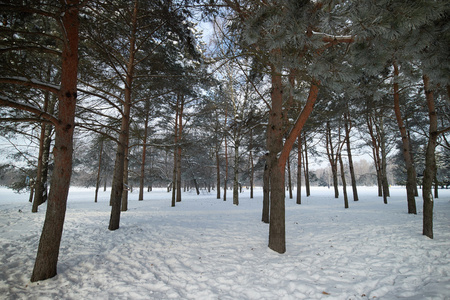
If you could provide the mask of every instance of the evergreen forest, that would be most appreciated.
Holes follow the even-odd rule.
[[[441,189],[450,186],[450,2],[445,0],[400,1],[384,0],[337,1],[285,0],[131,0],[2,0],[0,27],[0,176],[1,183],[16,191],[29,193],[34,213],[45,203],[47,209],[31,282],[55,277],[70,185],[95,187],[95,203],[99,191],[111,186],[109,231],[120,228],[121,212],[128,211],[128,193],[139,193],[139,201],[145,201],[153,187],[164,187],[172,196],[171,206],[177,206],[186,190],[218,194],[217,198],[238,205],[240,190],[264,186],[262,221],[269,224],[268,248],[281,254],[286,252],[285,198],[294,198],[301,205],[301,194],[293,195],[292,190],[305,188],[308,196],[310,184],[334,188],[335,198],[344,197],[344,207],[349,208],[349,200],[358,201],[358,185],[377,185],[379,197],[388,205],[390,185],[400,185],[406,188],[405,212],[417,215],[416,198],[421,188],[423,197],[423,235],[433,239],[433,204]]]

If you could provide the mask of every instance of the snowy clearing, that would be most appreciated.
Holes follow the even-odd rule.
[[[41,206],[37,214],[32,214],[27,194],[17,194],[0,187],[0,243],[1,249],[0,298],[5,299],[415,299],[450,299],[450,190],[440,189],[440,197],[435,202],[434,227],[434,241],[422,236],[422,198],[417,197],[418,215],[407,215],[406,194],[404,187],[392,187],[388,206],[378,197],[376,188],[359,188],[360,202],[350,201],[350,209],[344,209],[343,199],[334,199],[333,189],[314,187],[309,198],[303,196],[301,205],[296,205],[294,200],[286,199],[286,218],[287,252],[281,255],[267,249],[268,225],[261,222],[262,190],[256,189],[255,199],[249,199],[249,191],[240,194],[240,206],[233,206],[231,197],[226,201],[215,199],[215,193],[197,195],[192,192],[183,192],[183,201],[174,208],[169,207],[171,194],[161,189],[146,193],[144,201],[137,201],[138,192],[129,193],[129,211],[122,213],[120,230],[113,232],[107,230],[110,212],[108,192],[99,192],[99,203],[94,203],[94,189],[71,188],[58,266],[58,275],[46,281],[31,283],[30,279],[45,213],[45,205]]]

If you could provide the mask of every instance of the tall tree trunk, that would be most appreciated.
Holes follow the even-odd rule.
[[[122,118],[118,144],[117,148],[114,172],[111,193],[111,215],[108,230],[115,230],[119,228],[120,221],[121,203],[124,186],[124,177],[125,153],[128,142],[129,134],[129,126],[132,101],[131,100],[132,84],[133,80],[136,36],[137,17],[138,7],[138,1],[135,0],[134,5],[132,24],[132,30],[130,40],[130,48],[129,50],[130,54],[127,66],[126,80],[124,95]]]
[[[221,186],[220,181],[220,161],[219,150],[217,147],[215,151],[216,157],[216,175],[217,195],[217,199],[219,199],[221,198],[221,194],[220,190]]]
[[[33,203],[32,208],[32,212],[38,212],[38,206],[44,203],[47,199],[47,192],[48,170],[49,161],[51,144],[52,138],[52,130],[53,126],[50,124],[42,124],[41,131],[39,151],[38,161],[37,176],[34,186],[35,186],[35,194]],[[56,97],[48,92],[46,92],[45,97],[44,111],[50,114],[54,114],[55,105]]]
[[[398,125],[401,136],[403,151],[403,155],[407,171],[407,180],[406,187],[407,195],[408,213],[413,214],[417,214],[415,199],[415,194],[414,190],[416,185],[415,170],[414,166],[411,159],[410,148],[410,144],[401,114],[400,107],[400,102],[398,81],[398,77],[399,73],[397,64],[394,61],[394,110]]]
[[[432,192],[432,183],[436,173],[436,167],[435,150],[437,142],[438,131],[437,130],[437,114],[435,108],[434,97],[433,92],[430,87],[428,75],[423,75],[424,88],[430,121],[429,134],[429,138],[425,156],[425,167],[423,179],[423,235],[433,239],[433,208],[434,204]]]
[[[33,271],[31,278],[32,282],[43,280],[53,277],[57,274],[57,264],[64,223],[66,208],[72,170],[73,139],[75,110],[77,94],[78,52],[79,30],[78,8],[79,0],[66,0],[66,5],[62,5],[62,12],[60,16],[62,29],[64,30],[64,40],[62,52],[61,86],[58,96],[58,112],[59,124],[55,124],[55,143],[53,151],[54,159],[54,167],[46,214]]]
[[[341,153],[340,154],[340,150],[337,154],[340,166],[340,170],[342,183],[343,189],[344,202],[344,206],[345,208],[349,208],[349,205],[347,191],[346,183],[344,166]]]
[[[372,148],[374,164],[376,172],[377,177],[378,195],[380,197],[382,197],[383,193],[382,186],[382,182],[381,163],[380,156],[379,143],[373,129],[374,125],[374,117],[370,115],[368,116],[367,117],[367,126],[369,133],[371,137]]]
[[[265,157],[265,163],[263,177],[263,201],[262,218],[262,222],[267,223],[269,223],[270,205],[270,176],[268,163],[267,158],[268,160],[268,154],[266,154]]]
[[[301,172],[302,152],[302,139],[301,137],[302,133],[300,133],[298,137],[298,145],[297,152],[298,156],[297,161],[297,189],[296,200],[296,204],[301,204]]]
[[[331,167],[332,172],[333,184],[335,194],[335,198],[339,198],[338,181],[337,165],[338,161],[337,154],[334,153],[334,149],[332,141],[331,127],[329,121],[327,121],[326,126],[326,148],[327,154]]]
[[[140,174],[139,191],[139,195],[138,199],[139,201],[143,201],[144,195],[144,190],[145,170],[146,157],[147,147],[148,130],[149,114],[149,105],[150,104],[146,103],[145,108],[144,132],[143,141],[142,154],[141,163]]]
[[[235,205],[239,205],[239,155],[239,146],[240,146],[238,141],[236,137],[235,139],[234,150],[234,166],[233,185],[233,204]]]
[[[226,201],[227,188],[228,178],[228,152],[227,139],[225,135],[224,139],[225,149],[225,171],[224,184],[224,188],[223,201]],[[226,116],[225,119],[227,118]]]
[[[127,211],[128,209],[128,192],[131,191],[132,193],[132,187],[128,180],[129,174],[128,170],[129,162],[128,154],[129,152],[129,148],[128,146],[129,140],[127,139],[125,147],[125,153],[124,166],[123,173],[124,171],[123,180],[124,189],[122,193],[121,207],[121,211]]]
[[[387,204],[387,198],[389,195],[389,188],[387,178],[387,163],[386,144],[386,140],[384,131],[384,127],[383,116],[380,116],[379,127],[377,127],[377,132],[379,136],[379,142],[381,153],[381,180],[384,204]]]
[[[178,123],[179,119],[178,114],[179,116],[179,110],[178,110],[180,98],[178,96],[177,99],[175,109],[175,114],[174,135],[174,145],[175,145],[173,153],[173,163],[172,184],[172,198],[171,207],[175,207],[176,201],[176,197],[177,169],[177,162],[178,164],[177,155],[178,151],[176,146],[178,142],[178,128],[179,124]]]
[[[250,148],[249,152],[250,164],[250,198],[253,199],[254,194],[253,196],[254,176],[254,171],[253,152],[253,130],[251,130],[250,133],[250,144],[249,148]]]
[[[180,142],[181,142],[183,125],[182,123],[182,119],[184,108],[184,95],[180,94],[179,93],[180,101],[180,108],[178,116],[179,120],[178,121],[178,131],[177,144],[176,142],[177,148],[177,159],[176,168],[177,172],[176,177],[177,175],[176,184],[177,189],[176,198],[176,202],[181,202],[181,156],[182,150]]]
[[[289,199],[293,199],[292,187],[291,172],[290,164],[290,160],[288,157],[287,162],[288,179],[288,180]]]
[[[102,159],[103,151],[104,141],[102,137],[100,137],[100,146],[98,163],[97,174],[95,192],[95,198],[94,202],[97,203],[98,201],[98,192],[100,184],[101,174]]]
[[[350,132],[352,124],[351,123],[349,112],[348,112],[344,115],[345,117],[345,124],[346,140],[346,144],[348,160],[349,167],[351,180],[353,196],[353,201],[357,201],[359,200],[358,196],[356,179],[353,162],[351,149],[350,140]]]
[[[310,189],[309,170],[309,165],[307,149],[307,141],[306,132],[304,132],[303,145],[304,143],[304,153],[303,157],[304,161],[303,166],[304,170],[305,184],[306,196],[309,197],[310,195]]]
[[[268,161],[270,176],[270,213],[269,236],[269,248],[279,253],[283,253],[286,251],[285,234],[285,193],[284,189],[285,179],[285,161],[279,161],[278,156],[283,149],[283,138],[284,132],[283,123],[283,97],[282,76],[279,71],[274,68],[272,70],[272,89],[271,94],[272,106],[269,115],[269,121],[267,131],[267,149],[269,150]]]

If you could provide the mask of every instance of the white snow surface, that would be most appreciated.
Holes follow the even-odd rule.
[[[144,201],[138,201],[138,192],[129,193],[129,211],[121,213],[121,225],[117,231],[107,230],[110,215],[109,192],[99,191],[99,203],[94,203],[94,189],[71,187],[58,264],[58,275],[48,280],[32,283],[30,279],[45,214],[45,205],[40,206],[38,213],[32,213],[27,194],[17,194],[0,187],[0,299],[7,299],[418,299],[450,299],[450,190],[439,189],[439,198],[434,201],[434,240],[422,235],[422,198],[417,197],[418,215],[407,215],[405,187],[392,187],[388,205],[384,204],[375,187],[359,187],[360,201],[354,202],[350,196],[350,209],[344,209],[343,198],[335,199],[333,189],[313,187],[309,198],[303,196],[301,205],[295,204],[295,199],[286,199],[286,226],[287,250],[285,254],[278,254],[268,248],[268,224],[261,223],[262,189],[257,187],[254,199],[250,199],[248,189],[241,193],[239,206],[234,206],[230,197],[226,202],[216,199],[214,191],[209,194],[204,191],[198,196],[193,192],[183,192],[183,201],[170,208],[171,194],[161,189],[146,193]]]

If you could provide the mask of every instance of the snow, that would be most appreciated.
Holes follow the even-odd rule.
[[[226,201],[215,199],[215,192],[198,195],[192,192],[183,192],[183,199],[175,208],[170,207],[171,194],[162,189],[146,193],[144,201],[137,201],[138,192],[130,193],[129,211],[121,213],[121,228],[113,232],[107,229],[110,213],[109,192],[99,192],[99,203],[94,203],[94,189],[74,188],[70,190],[66,218],[58,265],[58,275],[51,279],[35,283],[29,281],[33,266],[46,207],[41,207],[38,213],[32,214],[27,194],[17,194],[0,187],[0,299],[418,299],[450,299],[450,190],[441,189],[439,198],[435,200],[434,240],[422,236],[422,199],[417,197],[418,215],[407,215],[405,188],[393,186],[387,206],[378,196],[376,188],[359,188],[360,202],[350,201],[350,209],[344,209],[343,199],[334,199],[332,189],[314,187],[309,198],[302,196],[302,205],[295,205],[295,199],[286,199],[287,252],[281,255],[267,248],[268,225],[261,222],[262,191],[259,187],[255,192],[255,199],[249,199],[249,191],[240,194],[240,206],[234,206],[231,199]]]

